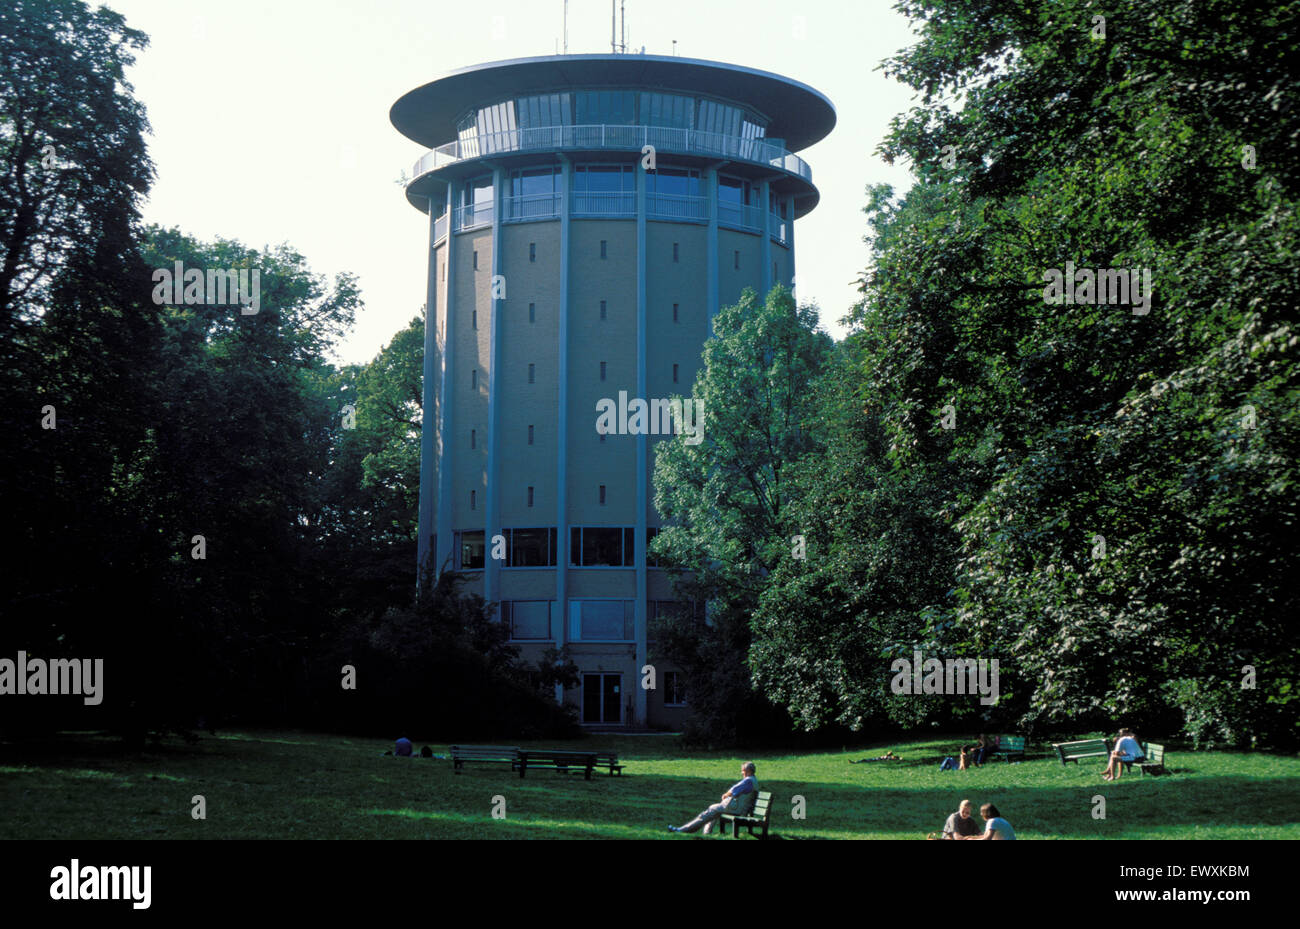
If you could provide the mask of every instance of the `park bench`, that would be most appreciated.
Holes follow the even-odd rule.
[[[536,768],[552,769],[566,773],[571,770],[584,770],[585,780],[590,780],[592,771],[596,765],[597,752],[558,751],[552,750],[520,750],[516,764],[522,778],[526,777],[526,773],[529,768]]]
[[[990,752],[991,756],[1004,756],[1009,763],[1013,757],[1023,760],[1025,756],[1026,742],[1023,736],[1001,735],[995,748]]]
[[[1140,773],[1145,774],[1149,772],[1153,774],[1164,772],[1164,760],[1165,748],[1162,744],[1149,743],[1143,743],[1144,757],[1129,764],[1137,764]]]
[[[765,791],[759,791],[752,807],[748,812],[740,813],[724,813],[719,817],[722,821],[721,833],[725,836],[727,829],[727,824],[731,823],[734,837],[739,837],[739,831],[741,827],[747,828],[750,835],[753,836],[755,828],[761,828],[762,832],[759,838],[766,838],[768,833],[772,793]]]
[[[1104,739],[1089,739],[1062,743],[1053,743],[1053,747],[1056,751],[1063,766],[1068,762],[1073,762],[1077,764],[1081,758],[1098,757],[1108,758],[1111,750],[1110,740]]]
[[[454,773],[460,773],[463,765],[470,762],[483,763],[502,763],[511,765],[512,769],[517,763],[520,751],[519,747],[482,745],[474,746],[459,746],[453,745],[450,749]]]
[[[624,765],[619,762],[617,754],[610,752],[595,752],[595,768],[608,768],[609,775],[619,774],[620,776]]]

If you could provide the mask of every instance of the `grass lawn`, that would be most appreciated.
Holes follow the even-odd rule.
[[[535,771],[524,780],[498,766],[473,766],[455,776],[448,761],[383,757],[388,742],[289,731],[224,733],[189,746],[177,741],[129,755],[108,739],[86,734],[39,745],[27,743],[0,745],[0,839],[33,838],[656,838],[687,842],[664,828],[688,820],[739,778],[739,764],[750,756],[684,749],[674,735],[596,736],[577,742],[547,741],[545,747],[613,750],[628,765],[622,778]],[[1068,838],[1300,838],[1300,757],[1278,755],[1170,750],[1165,776],[1128,776],[1111,785],[1100,780],[1101,762],[1063,767],[1039,745],[1022,764],[998,762],[965,772],[939,772],[938,761],[960,738],[887,743],[841,752],[754,755],[761,789],[773,792],[773,833],[781,839],[841,838],[918,839],[940,827],[962,798],[995,803],[1023,839]],[[904,762],[847,763],[888,749],[902,755]],[[207,819],[191,818],[191,797],[206,798]],[[805,797],[806,819],[794,820],[791,815],[793,796]],[[506,819],[491,818],[493,796],[505,797]],[[1092,818],[1095,795],[1106,797],[1105,819]]]

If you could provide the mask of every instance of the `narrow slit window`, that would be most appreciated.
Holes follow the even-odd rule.
[[[599,505],[606,505],[606,485],[599,485]]]
[[[672,318],[675,323],[679,321],[679,304],[674,302],[673,307],[673,313]]]
[[[529,303],[529,323],[535,323],[535,303]]]
[[[535,364],[530,363],[528,366],[528,383],[531,384],[535,383]]]
[[[536,262],[536,243],[529,243],[529,262]]]
[[[534,444],[534,425],[528,425],[527,441],[530,446]]]
[[[600,319],[603,320],[607,319],[607,300],[600,300]]]
[[[607,240],[600,240],[600,259],[607,259]]]
[[[607,363],[601,360],[600,365],[600,380],[605,382],[607,374]]]

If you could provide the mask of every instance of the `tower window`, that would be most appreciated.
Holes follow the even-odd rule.
[[[472,254],[473,266],[474,271],[479,269],[478,253],[476,249]]]
[[[607,240],[600,240],[600,259],[607,259]]]
[[[472,429],[470,439],[470,445],[471,449],[476,449],[476,430]]]
[[[599,485],[599,505],[605,505],[606,501],[606,485]]]
[[[672,379],[673,383],[678,383],[679,379],[679,365],[675,363],[672,367]]]
[[[536,243],[529,243],[529,258],[530,262],[536,262]]]
[[[600,300],[600,319],[605,320],[607,317],[607,300]]]
[[[477,311],[473,310],[471,316],[471,325],[472,329],[478,329]]]
[[[470,494],[470,509],[475,511],[476,507],[476,491],[471,489]]]
[[[675,242],[673,244],[673,255],[672,259],[674,263],[679,262],[679,243]]]
[[[679,321],[679,304],[674,302],[673,307],[673,320],[675,323]]]
[[[477,369],[472,369],[471,374],[471,385],[472,389],[477,389],[478,385]]]
[[[740,254],[739,250],[734,250],[734,268],[739,270],[740,264]]]
[[[600,380],[605,382],[607,374],[607,363],[604,361],[600,361]]]
[[[534,444],[534,425],[529,424],[528,427],[528,436],[527,441],[530,446]]]
[[[535,323],[535,303],[529,303],[529,323]]]
[[[528,383],[531,384],[535,383],[535,364],[530,363],[528,366]]]
[[[530,507],[534,506],[534,486],[528,486],[527,491],[527,506]]]

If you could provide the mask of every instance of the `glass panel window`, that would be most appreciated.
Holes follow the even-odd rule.
[[[656,93],[643,93],[640,97],[641,110],[640,115],[641,124],[650,126],[688,129],[694,126],[694,99],[690,97]]]
[[[629,600],[582,600],[570,602],[570,634],[573,639],[583,641],[626,641],[634,638],[634,603]]]
[[[584,529],[582,535],[582,566],[619,566],[623,565],[622,554],[622,530],[618,528],[589,527]]]
[[[586,125],[617,124],[628,125],[635,123],[635,94],[630,91],[580,91],[574,93],[575,121],[576,125]]]
[[[555,601],[506,601],[502,603],[503,611],[503,620],[509,623],[512,640],[547,640],[553,638],[551,620],[555,605]]]
[[[663,682],[664,706],[686,706],[686,696],[684,676],[681,672],[671,671],[664,673]]]
[[[697,197],[701,195],[700,176],[697,170],[666,167],[661,167],[655,172],[646,174],[646,189],[648,195],[659,194],[678,197],[685,196]]]
[[[574,189],[581,192],[635,192],[635,179],[631,167],[622,165],[580,165],[575,168],[574,177]]]
[[[485,532],[481,531],[468,531],[458,533],[458,567],[462,570],[479,570],[484,567],[485,559]]]
[[[545,527],[507,530],[509,544],[507,566],[512,567],[542,567],[555,565],[555,554],[550,542],[555,530]]]
[[[511,182],[512,186],[511,191],[512,196],[534,196],[555,194],[559,187],[558,171],[553,168],[541,168],[513,172]]]

